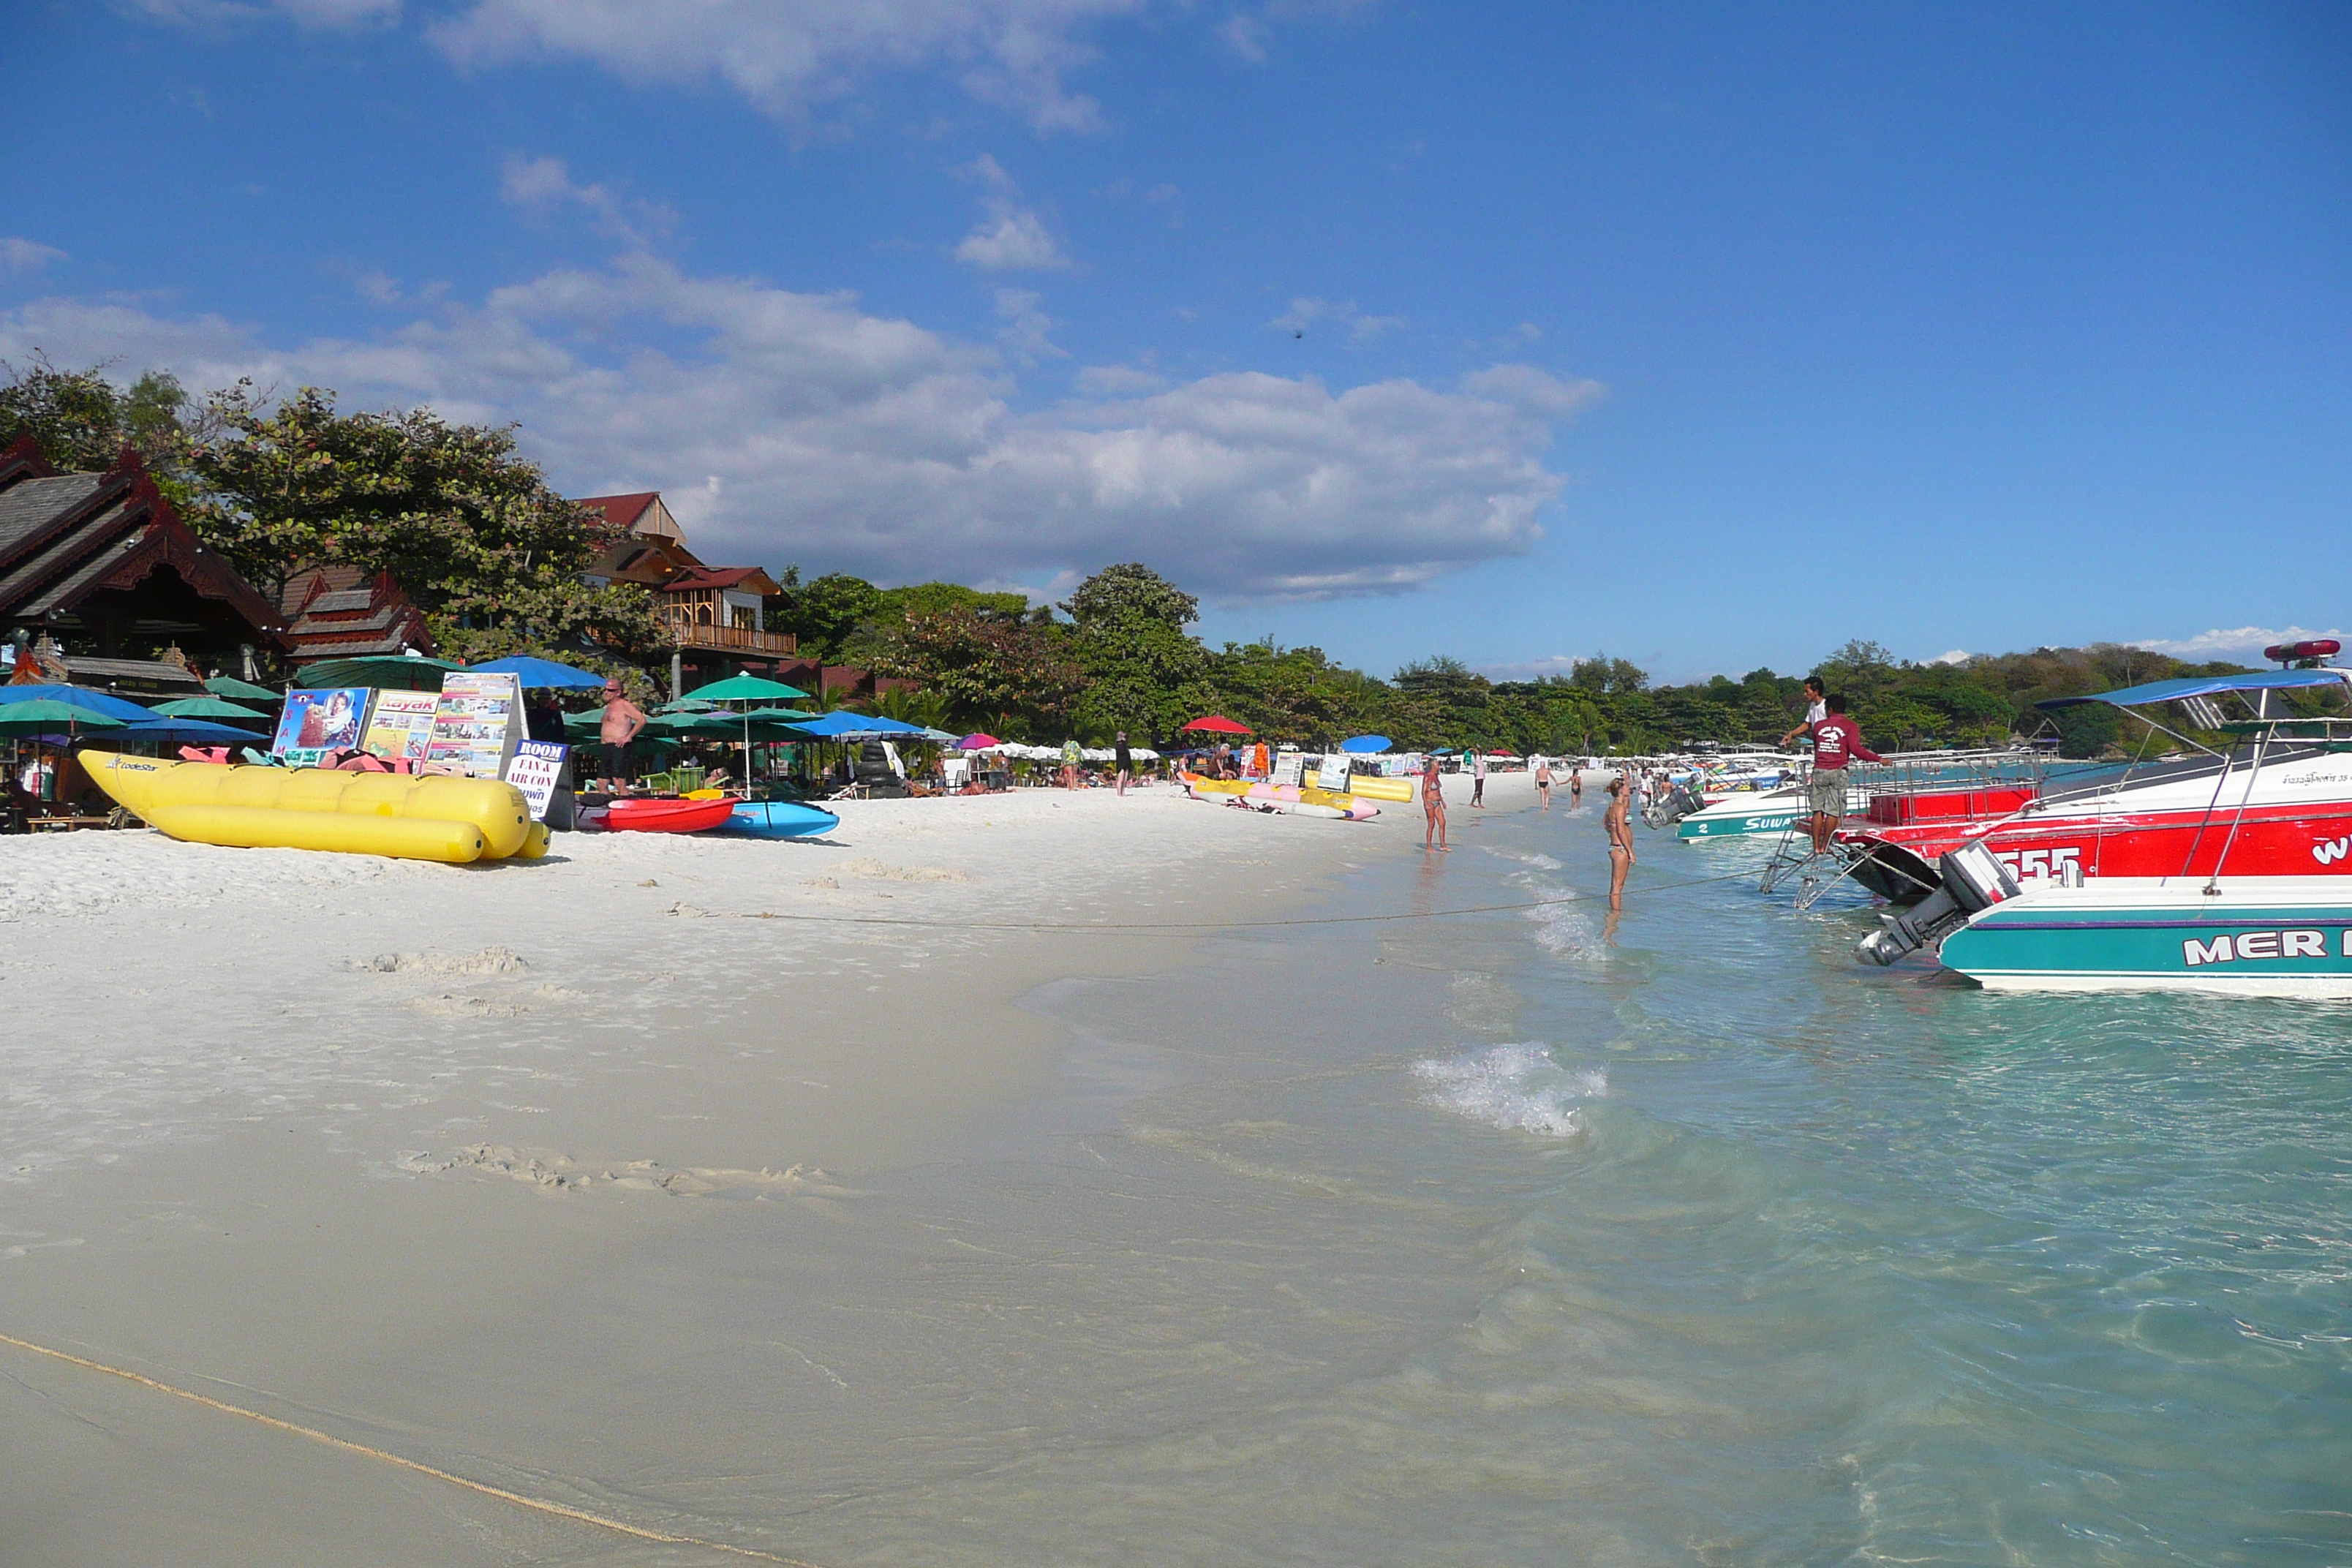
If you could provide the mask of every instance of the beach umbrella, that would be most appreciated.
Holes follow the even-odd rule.
[[[202,720],[266,720],[267,715],[213,696],[180,699],[155,705],[152,712],[173,718]]]
[[[697,689],[688,695],[696,700],[707,702],[762,701],[790,700],[806,698],[809,694],[790,685],[746,674],[742,674]]]
[[[718,705],[694,697],[684,697],[661,705],[655,711],[662,713],[687,712],[704,712],[717,710]]]
[[[605,677],[534,656],[516,655],[467,666],[469,671],[514,673],[525,689],[602,689]]]
[[[1200,731],[1246,736],[1254,732],[1248,728],[1221,715],[1210,715],[1194,720],[1181,728],[1184,731]]]
[[[1375,735],[1360,735],[1341,742],[1339,749],[1344,752],[1360,754],[1374,754],[1388,750],[1392,743],[1389,737]]]
[[[130,727],[131,721],[58,700],[44,698],[0,704],[0,733],[15,737],[37,736],[61,730],[69,735],[78,730],[120,731]]]
[[[237,700],[257,702],[279,703],[283,696],[276,691],[229,676],[215,676],[204,682],[205,689],[215,696]]]
[[[457,663],[418,655],[332,658],[304,666],[297,671],[297,684],[310,688],[357,687],[436,691],[442,689],[442,675],[465,668]]]
[[[59,683],[39,683],[0,687],[0,711],[8,707],[43,701],[58,702],[85,713],[96,713],[130,723],[153,717],[152,710],[137,703],[92,689]]]
[[[160,719],[126,724],[108,734],[110,740],[147,740],[173,744],[224,744],[243,745],[261,742],[266,738],[258,732],[194,718]]]
[[[923,734],[923,728],[878,716],[837,710],[813,720],[793,725],[804,735],[819,739],[867,738],[891,738]]]
[[[966,751],[980,751],[996,748],[1003,744],[996,738],[983,732],[975,732],[965,736],[956,742],[959,749]]]

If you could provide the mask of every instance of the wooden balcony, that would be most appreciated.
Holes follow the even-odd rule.
[[[674,646],[682,648],[769,658],[790,657],[796,653],[797,640],[794,634],[760,631],[750,628],[717,625],[683,616],[664,616],[664,628]]]

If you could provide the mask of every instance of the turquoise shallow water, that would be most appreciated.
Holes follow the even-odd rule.
[[[1851,961],[1864,912],[1796,913],[1738,881],[1667,888],[1738,862],[1645,835],[1629,913],[1612,937],[1596,905],[1220,942],[1202,967],[1151,981],[1061,987],[1037,1003],[1079,1030],[1060,1110],[910,1177],[901,1201],[1002,1256],[992,1264],[909,1260],[900,1306],[929,1301],[956,1326],[921,1341],[968,1395],[980,1384],[1014,1452],[854,1512],[866,1550],[920,1558],[952,1519],[961,1556],[1026,1549],[1047,1560],[1347,1563],[2340,1563],[2352,1554],[2352,1017],[2322,1005],[2000,995]],[[1454,856],[1359,872],[1345,902],[1358,911],[1562,896],[1601,884],[1598,820],[1559,812],[1473,820]]]

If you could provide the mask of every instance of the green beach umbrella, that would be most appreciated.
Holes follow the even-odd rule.
[[[216,676],[204,682],[205,689],[216,697],[246,701],[276,704],[282,702],[281,693],[229,676]]]
[[[155,713],[176,718],[204,719],[257,720],[267,718],[265,714],[214,696],[181,699],[154,705]]]
[[[707,702],[767,701],[798,700],[808,696],[806,692],[785,684],[746,674],[740,675],[697,689],[686,696],[690,700]]]
[[[463,668],[461,664],[421,656],[385,656],[329,659],[304,666],[296,672],[299,684],[312,688],[353,687],[435,691],[441,690],[443,674]]]
[[[0,706],[0,734],[22,736],[60,731],[70,733],[81,731],[124,729],[128,721],[54,699],[39,699]]]

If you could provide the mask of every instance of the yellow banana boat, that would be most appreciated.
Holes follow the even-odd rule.
[[[522,792],[504,783],[456,778],[189,763],[87,751],[79,758],[94,781],[125,809],[173,838],[243,847],[285,847],[459,863],[514,857],[536,858],[547,847],[547,829],[532,822]]]
[[[1350,778],[1349,793],[1364,798],[1396,803],[1410,803],[1413,797],[1413,784],[1410,778],[1359,775]]]

